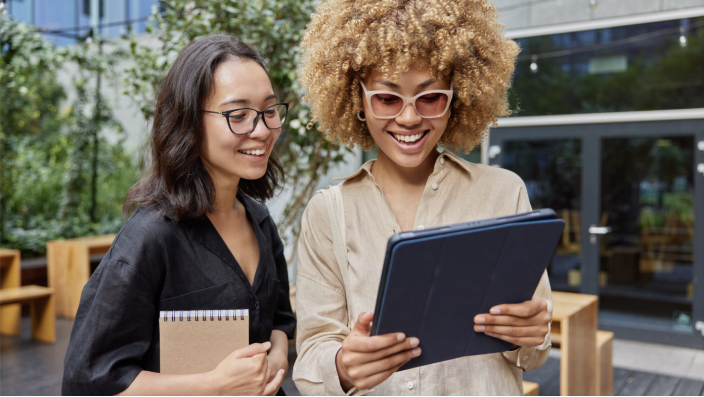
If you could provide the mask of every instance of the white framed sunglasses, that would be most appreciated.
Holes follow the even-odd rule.
[[[406,97],[395,92],[382,90],[372,91],[368,91],[363,82],[360,82],[369,108],[374,116],[379,119],[392,119],[398,117],[410,102],[418,115],[423,118],[435,118],[443,116],[449,108],[453,95],[452,85],[449,90],[431,90],[422,92],[413,97]]]

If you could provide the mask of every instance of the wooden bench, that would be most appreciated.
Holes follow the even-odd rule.
[[[16,288],[20,287],[21,283],[20,251],[11,249],[0,249],[0,290]],[[0,333],[13,336],[18,336],[20,332],[21,305],[17,304],[9,305],[0,308]]]
[[[51,241],[47,242],[47,262],[48,284],[55,290],[56,304],[56,315],[68,318],[75,318],[83,288],[88,281],[91,275],[90,256],[107,253],[113,242],[116,235],[95,236],[63,240]]]
[[[539,396],[539,386],[538,384],[533,382],[523,381],[523,384],[524,396]]]
[[[597,333],[596,350],[596,360],[597,364],[596,383],[598,394],[602,396],[613,396],[613,345],[614,333],[612,332],[599,330]]]
[[[598,390],[596,386],[597,366],[595,350],[597,335],[598,307],[598,296],[579,294],[553,291],[553,320],[551,328],[551,338],[554,346],[560,346],[561,353],[560,368],[560,395],[565,396],[577,395],[592,396],[596,395]]]
[[[31,328],[32,337],[38,340],[46,342],[55,342],[56,338],[55,331],[55,319],[53,290],[50,288],[33,285],[14,288],[4,289],[0,289],[0,306],[22,304],[30,304]]]
[[[613,332],[596,330],[598,297],[592,295],[576,294],[560,292],[553,292],[553,321],[551,329],[551,338],[553,346],[561,348],[561,395],[594,395],[609,396],[613,395]],[[590,379],[595,379],[592,386],[584,384]],[[584,331],[593,327],[594,331]],[[586,393],[594,390],[593,394]]]

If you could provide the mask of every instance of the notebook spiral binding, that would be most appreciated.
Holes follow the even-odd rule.
[[[248,317],[248,309],[243,309],[239,310],[189,310],[167,311],[159,311],[159,317],[163,322],[190,321],[230,321],[230,319],[235,322],[238,318],[244,320],[247,315]]]

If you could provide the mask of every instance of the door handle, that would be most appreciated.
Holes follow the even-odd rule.
[[[609,227],[602,227],[590,226],[588,230],[590,234],[595,235],[599,234],[600,235],[607,234],[611,232],[611,228]]]
[[[591,225],[588,230],[590,234],[590,242],[593,246],[597,244],[597,235],[604,235],[611,232],[611,228],[609,227],[598,227],[595,225]]]

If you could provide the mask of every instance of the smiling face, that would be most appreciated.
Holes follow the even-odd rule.
[[[253,180],[261,178],[266,173],[268,160],[281,129],[268,129],[260,116],[255,129],[247,135],[236,135],[232,133],[224,116],[210,113],[202,113],[203,140],[201,150],[201,159],[212,178],[216,181],[232,180],[236,182],[240,179]],[[230,60],[219,65],[214,74],[212,92],[203,105],[203,110],[220,112],[243,108],[249,108],[261,111],[277,102],[269,79],[263,68],[252,60]],[[230,115],[233,128],[238,129],[235,125],[239,116],[234,113]],[[247,130],[252,129],[250,124]]]
[[[366,123],[371,135],[382,153],[396,164],[402,167],[418,167],[435,150],[436,146],[447,126],[450,115],[449,110],[439,117],[433,118],[423,118],[417,113],[412,105],[408,104],[398,116],[392,119],[382,119],[376,118],[369,107],[369,103],[364,98],[363,105]],[[435,80],[427,68],[412,65],[406,73],[400,73],[397,81],[391,81],[379,71],[372,72],[364,80],[367,91],[392,91],[407,97],[413,97],[424,91],[450,89],[450,80]],[[423,98],[419,98],[415,105],[420,108]],[[383,95],[379,97],[382,101],[386,100]],[[435,96],[429,99],[436,100]]]

